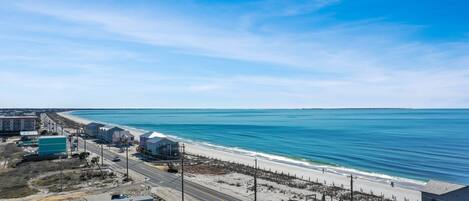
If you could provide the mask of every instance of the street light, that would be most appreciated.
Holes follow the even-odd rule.
[[[125,139],[126,153],[126,164],[127,174],[126,172],[127,176],[127,181],[129,181],[129,177],[128,164],[128,142],[127,135]]]
[[[124,139],[125,144],[124,145],[126,148],[126,180],[129,181],[129,177],[128,164],[128,136],[125,136]],[[119,140],[122,145],[122,135],[120,135],[120,140]]]

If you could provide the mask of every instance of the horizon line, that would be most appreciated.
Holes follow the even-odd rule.
[[[117,110],[134,109],[138,110],[139,109],[211,109],[215,110],[220,109],[256,110],[319,110],[323,109],[325,110],[332,109],[330,110],[337,109],[395,109],[412,110],[435,109],[452,109],[456,110],[461,109],[469,109],[469,107],[423,107],[419,108],[415,107],[322,107],[324,108],[316,107],[280,107],[272,108],[268,107],[264,108],[256,107],[251,108],[245,107],[10,107],[0,108],[0,110],[27,109],[53,109],[76,110]]]

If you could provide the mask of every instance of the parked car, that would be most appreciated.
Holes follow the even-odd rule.
[[[111,200],[115,200],[129,198],[129,196],[128,195],[120,194],[115,194],[111,195]]]

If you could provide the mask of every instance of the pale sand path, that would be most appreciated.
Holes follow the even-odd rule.
[[[258,157],[258,167],[264,169],[269,169],[273,171],[288,173],[291,175],[295,175],[300,178],[302,177],[306,179],[311,178],[312,181],[326,182],[328,186],[334,184],[338,186],[342,185],[346,188],[350,188],[350,178],[339,174],[333,173],[327,171],[324,173],[318,170],[292,165],[273,161]],[[396,197],[398,201],[404,201],[404,199],[408,199],[410,201],[421,201],[421,193],[416,190],[404,188],[398,186],[392,187],[390,184],[372,181],[359,178],[354,180],[354,189],[357,191],[363,190],[363,192],[372,192],[376,195],[380,195],[382,194],[387,198],[392,198],[392,195]],[[187,142],[185,142],[186,150],[189,153],[195,154],[217,159],[254,166],[254,158],[249,156],[239,154],[223,150],[219,150],[198,144]],[[58,113],[62,116],[74,121],[85,124],[86,124],[92,121],[72,115],[67,112],[62,113]],[[137,137],[144,133],[139,129],[126,128],[134,135],[136,139],[140,139]]]

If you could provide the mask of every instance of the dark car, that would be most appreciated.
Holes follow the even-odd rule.
[[[122,160],[117,156],[112,159],[113,162],[118,162]]]
[[[129,198],[127,195],[121,194],[114,194],[112,195],[111,196],[111,200],[115,200]]]

